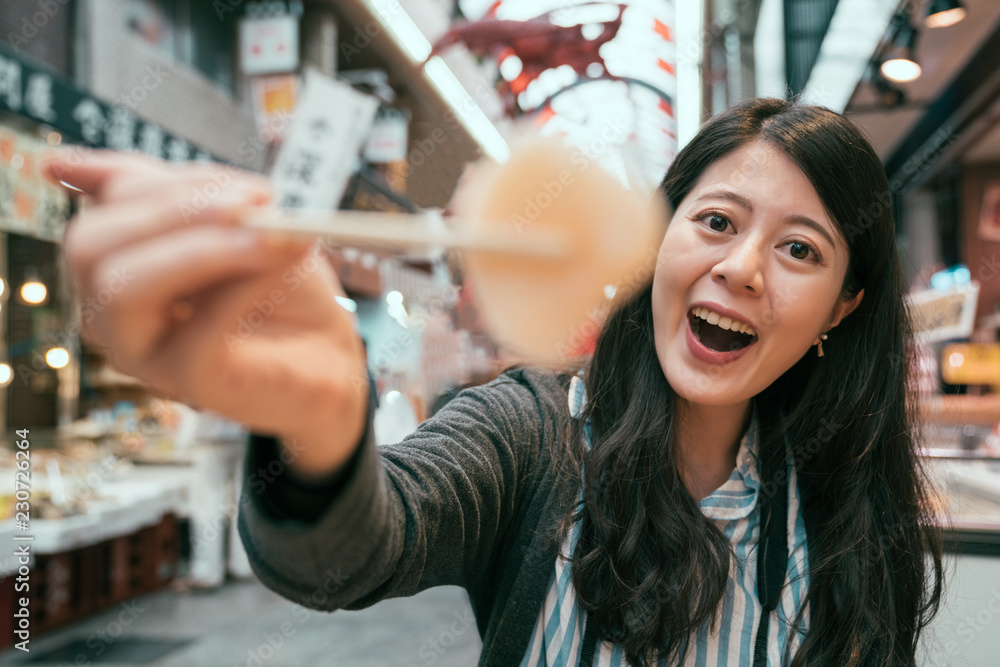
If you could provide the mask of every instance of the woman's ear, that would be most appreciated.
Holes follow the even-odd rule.
[[[861,302],[864,295],[864,289],[861,289],[854,297],[846,301],[838,299],[833,312],[833,317],[827,330],[831,329],[837,326],[841,320],[856,309]]]

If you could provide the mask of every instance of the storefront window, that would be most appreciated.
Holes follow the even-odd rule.
[[[165,55],[198,70],[216,85],[232,92],[234,88],[234,56],[236,48],[236,29],[235,12],[218,13],[213,4],[196,0],[130,0],[128,11],[128,24],[133,33]]]

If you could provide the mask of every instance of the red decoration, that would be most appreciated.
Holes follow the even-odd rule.
[[[479,56],[489,55],[501,60],[514,54],[522,61],[522,73],[509,83],[503,82],[507,94],[509,106],[513,106],[517,95],[525,90],[528,84],[546,70],[568,64],[582,77],[587,77],[586,69],[593,63],[605,64],[598,49],[617,35],[626,5],[617,3],[618,16],[611,21],[601,22],[602,32],[594,39],[586,39],[582,33],[583,25],[563,26],[552,23],[550,11],[527,21],[489,19],[453,26],[434,46],[430,55],[436,55],[449,46],[460,43]]]

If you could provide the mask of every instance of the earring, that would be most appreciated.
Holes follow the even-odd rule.
[[[826,333],[820,335],[815,344],[817,345],[817,357],[823,357],[824,355],[822,344],[822,341],[829,339]]]

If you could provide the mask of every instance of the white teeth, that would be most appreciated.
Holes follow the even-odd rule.
[[[704,307],[694,307],[691,312],[695,316],[721,328],[739,332],[751,336],[756,336],[756,332],[753,328],[746,324],[721,315],[710,310]]]

